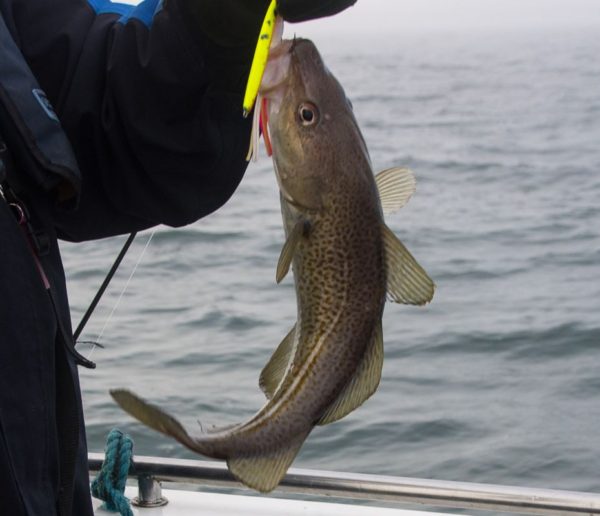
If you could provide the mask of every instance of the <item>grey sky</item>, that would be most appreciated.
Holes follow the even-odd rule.
[[[493,28],[574,27],[597,26],[600,38],[600,0],[358,0],[357,4],[338,16],[320,21],[288,27],[286,35],[295,32],[300,35],[309,37],[326,33],[349,32],[360,34],[379,32],[446,29],[472,30]]]

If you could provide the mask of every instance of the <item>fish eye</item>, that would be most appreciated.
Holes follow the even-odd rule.
[[[306,102],[299,105],[298,114],[299,120],[303,126],[311,126],[317,123],[319,117],[318,108],[314,104],[309,102]]]

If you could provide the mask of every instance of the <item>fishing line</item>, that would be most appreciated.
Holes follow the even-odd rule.
[[[156,231],[156,229],[153,229],[150,234],[147,241],[140,254],[116,302],[108,316],[100,332],[96,338],[88,356],[90,360],[95,349],[98,345],[105,330],[108,326],[122,299],[126,290],[127,290],[132,279],[135,274]]]
[[[132,232],[127,239],[116,259],[108,273],[81,320],[76,329],[73,336],[76,342],[96,307],[109,284],[121,263],[124,257],[135,237],[137,233],[136,232]],[[86,342],[80,341],[82,343]]]

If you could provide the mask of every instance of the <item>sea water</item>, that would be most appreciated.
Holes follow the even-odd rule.
[[[438,284],[433,302],[424,308],[387,304],[384,319],[385,362],[380,389],[366,404],[338,423],[314,429],[295,462],[298,467],[600,492],[600,35],[596,30],[409,34],[363,43],[351,40],[326,41],[319,45],[328,65],[344,85],[366,139],[375,171],[400,164],[415,170],[418,191],[406,207],[388,218],[388,223]],[[139,235],[81,339],[100,340],[104,348],[79,348],[97,362],[98,369],[80,371],[90,451],[102,451],[107,433],[115,426],[133,435],[136,454],[188,458],[198,457],[173,441],[137,423],[117,407],[108,394],[109,388],[126,387],[166,408],[192,429],[235,422],[249,418],[265,401],[257,381],[262,368],[295,321],[295,297],[291,275],[276,286],[275,267],[284,241],[276,183],[268,157],[249,167],[242,185],[223,209],[181,230],[162,227]],[[96,242],[62,245],[75,325],[87,306],[126,237],[117,237]],[[123,293],[130,274],[139,261],[136,272]]]

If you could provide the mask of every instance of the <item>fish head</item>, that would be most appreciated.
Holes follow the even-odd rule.
[[[309,39],[283,40],[272,52],[261,87],[261,95],[268,100],[268,125],[273,151],[274,166],[282,196],[288,203],[302,210],[319,210],[327,207],[329,196],[333,190],[340,187],[349,169],[356,170],[356,164],[362,162],[367,166],[358,168],[371,172],[367,149],[353,113],[352,106],[341,85],[324,63],[316,47]]]

